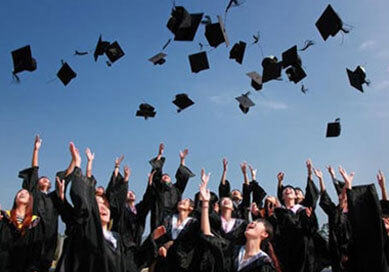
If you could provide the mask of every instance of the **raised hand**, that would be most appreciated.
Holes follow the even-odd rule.
[[[73,162],[74,160],[75,166],[80,167],[81,163],[81,157],[79,151],[75,146],[73,142],[70,142],[69,149],[70,147],[70,151],[72,158]]]
[[[90,149],[88,148],[86,148],[85,153],[87,157],[88,161],[93,161],[95,157],[95,153],[92,153]]]
[[[42,142],[42,140],[39,135],[36,135],[34,143],[34,148],[35,150],[39,150],[41,146]]]
[[[250,173],[251,171],[252,180],[256,180],[256,177],[257,169],[255,169],[251,166],[253,165],[249,165]]]
[[[335,171],[333,167],[329,165],[328,167],[327,165],[327,169],[329,173],[330,174],[332,179],[335,180],[336,178],[336,176]]]
[[[306,166],[308,171],[308,176],[311,177],[312,175],[312,167],[313,169],[312,165],[312,162],[309,158],[306,162]]]
[[[158,227],[153,231],[152,236],[154,241],[155,240],[156,240],[163,236],[166,232],[166,228],[162,225]]]
[[[166,248],[162,246],[163,247],[160,247],[158,251],[158,255],[164,258],[166,258],[167,254],[167,250]]]
[[[124,167],[124,182],[128,182],[131,175],[131,170],[126,164]]]
[[[377,175],[377,180],[379,184],[379,185],[381,188],[385,188],[386,186],[386,180],[384,175],[382,171],[380,169]]]
[[[189,152],[188,149],[184,149],[183,151],[180,151],[179,155],[180,159],[180,163],[183,165],[185,165],[185,159]]]
[[[346,188],[349,189],[353,188],[352,187],[352,182],[355,174],[353,171],[352,173],[348,175],[345,169],[342,168],[342,166],[339,166],[339,171],[344,180]]]
[[[226,172],[228,167],[228,160],[225,158],[223,158],[223,171]]]
[[[156,170],[152,171],[152,172],[148,174],[148,185],[151,186],[153,181],[153,178],[155,174],[157,171],[158,170]]]
[[[277,176],[278,181],[281,185],[284,178],[284,173],[283,172],[279,172],[277,175]]]
[[[210,190],[206,188],[209,181],[210,176],[210,172],[207,176],[205,173],[204,169],[202,169],[201,172],[201,181],[202,181],[200,185],[200,196],[203,201],[209,201],[210,199]]]
[[[313,171],[316,177],[320,180],[324,179],[323,178],[323,175],[321,170],[317,168],[313,168]]]
[[[247,162],[244,162],[240,164],[240,166],[243,174],[244,172],[244,175],[247,171]]]
[[[158,155],[161,156],[162,156],[164,151],[165,147],[163,143],[160,143],[159,148]]]
[[[57,175],[56,180],[56,181],[58,189],[58,195],[61,200],[64,201],[65,195],[65,181],[60,179]]]
[[[121,156],[115,159],[115,167],[118,168],[120,167],[120,165],[124,159],[124,155],[121,155]]]

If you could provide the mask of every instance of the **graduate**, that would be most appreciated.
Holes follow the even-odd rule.
[[[185,190],[189,178],[193,177],[194,175],[190,169],[185,166],[185,159],[188,154],[188,148],[180,152],[180,165],[176,173],[176,183],[172,184],[171,178],[168,174],[162,172],[165,161],[165,157],[162,157],[164,150],[164,145],[162,142],[159,147],[159,151],[157,157],[151,160],[152,169],[151,173],[155,171],[153,178],[152,185],[153,197],[151,211],[151,218],[150,225],[151,231],[162,224],[164,218],[174,212]]]
[[[0,271],[5,272],[40,272],[42,245],[42,238],[41,229],[38,227],[40,223],[40,219],[37,215],[33,213],[33,197],[31,193],[25,189],[21,189],[17,193],[14,200],[12,209],[4,211],[0,209]]]
[[[237,245],[212,233],[209,221],[208,211],[209,207],[210,193],[207,187],[210,175],[206,175],[202,169],[200,192],[202,200],[202,208],[201,229],[203,234],[203,238],[211,249],[217,262],[217,266],[220,267],[220,271],[240,271],[245,272],[254,271],[267,272],[280,270],[274,268],[274,263],[277,267],[278,262],[274,254],[269,255],[261,249],[265,243],[270,252],[272,248],[270,241],[272,233],[272,226],[264,220],[256,221],[251,222],[247,227],[244,233],[247,242],[243,246]],[[233,260],[231,263],[226,263],[225,254],[224,256],[225,250],[222,248],[227,248]]]
[[[231,191],[231,186],[228,180],[226,179],[228,162],[225,157],[223,160],[223,170],[221,180],[219,186],[219,197],[223,202],[223,198],[227,197],[232,200],[233,208],[232,217],[242,219],[248,219],[248,211],[250,207],[250,188],[249,181],[247,175],[247,163],[245,162],[241,164],[241,169],[244,177],[243,190],[243,196],[239,190],[235,189]]]
[[[42,247],[39,271],[45,272],[49,270],[52,264],[57,244],[58,230],[58,212],[57,207],[58,199],[56,191],[49,192],[51,187],[51,181],[45,176],[39,176],[39,162],[38,164],[39,151],[43,140],[37,135],[35,138],[32,162],[31,167],[23,170],[19,172],[19,177],[23,179],[22,187],[30,192],[34,199],[34,203],[33,212],[40,217],[41,221],[38,227],[41,228],[43,242]]]

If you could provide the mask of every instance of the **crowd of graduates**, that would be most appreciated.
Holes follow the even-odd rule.
[[[164,162],[164,145],[160,144],[157,157],[149,161],[152,167],[148,178],[147,187],[140,202],[136,203],[136,194],[129,189],[131,170],[126,165],[120,173],[123,156],[116,159],[112,176],[106,188],[99,186],[92,173],[94,154],[86,149],[87,163],[85,174],[81,169],[81,155],[75,145],[70,143],[71,162],[65,170],[57,172],[54,183],[48,177],[39,175],[38,156],[42,141],[38,135],[35,140],[31,167],[18,173],[22,180],[21,189],[17,192],[11,210],[0,210],[0,272],[45,272],[51,270],[57,245],[59,216],[66,227],[62,253],[56,263],[55,271],[62,272],[136,272],[145,268],[156,272],[179,271],[220,272],[249,271],[318,272],[330,267],[334,271],[363,271],[382,272],[389,271],[389,207],[384,174],[379,170],[377,178],[382,197],[380,201],[374,184],[353,186],[354,173],[349,174],[340,166],[339,171],[343,181],[337,179],[334,169],[329,165],[328,170],[339,198],[335,203],[328,194],[321,170],[313,167],[312,162],[307,160],[307,182],[305,190],[283,184],[284,172],[277,173],[278,184],[276,196],[269,195],[261,186],[254,168],[246,163],[241,164],[243,179],[242,190],[232,189],[227,177],[228,160],[223,159],[223,172],[217,194],[208,190],[208,183],[212,182],[209,174],[201,169],[199,192],[191,199],[182,197],[189,179],[195,176],[186,165],[187,150],[179,152],[180,163],[173,182],[169,174],[163,172]],[[329,231],[327,237],[320,233],[316,215],[317,203],[328,216]],[[146,218],[150,212],[150,233],[145,233]],[[51,190],[52,182],[56,190]]]

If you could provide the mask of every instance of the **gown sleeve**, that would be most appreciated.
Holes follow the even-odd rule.
[[[176,178],[176,182],[174,185],[178,190],[182,195],[187,185],[188,179],[195,176],[191,170],[187,167],[182,165],[181,164],[177,170],[175,177]]]
[[[229,197],[230,195],[231,188],[230,185],[229,181],[226,178],[225,183],[223,186],[222,182],[220,182],[218,190],[219,190],[219,199],[222,199],[224,197]]]

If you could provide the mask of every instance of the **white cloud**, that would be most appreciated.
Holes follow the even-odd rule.
[[[360,45],[359,50],[362,51],[363,51],[371,49],[375,47],[376,43],[377,42],[373,40],[369,40],[364,42]]]
[[[217,96],[212,96],[208,98],[212,101],[210,102],[212,102],[216,104],[226,104],[230,103],[232,98],[226,95],[215,95]]]
[[[258,106],[265,107],[269,109],[276,110],[283,110],[288,109],[288,105],[282,102],[274,101],[262,101],[258,103]]]
[[[374,88],[378,90],[380,90],[389,89],[389,80],[385,80],[378,82],[373,85]]]

